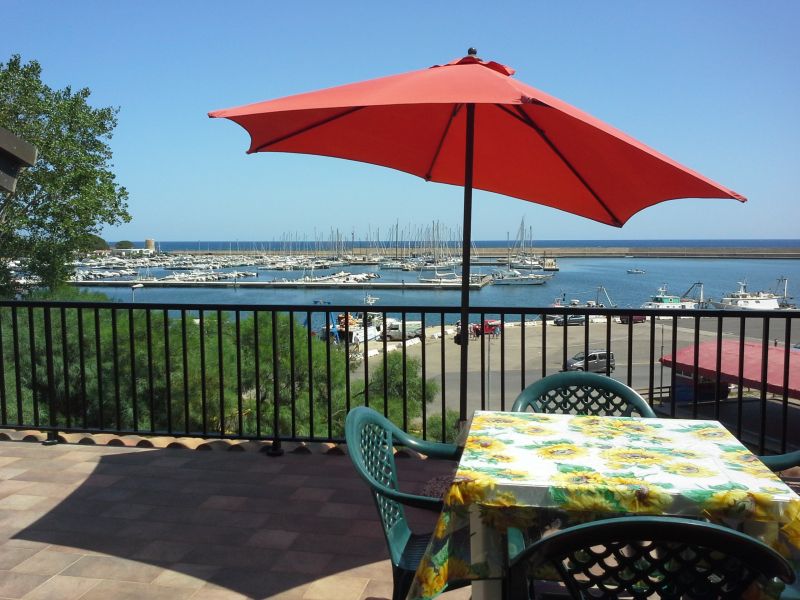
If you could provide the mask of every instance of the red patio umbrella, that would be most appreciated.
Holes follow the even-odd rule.
[[[619,227],[639,210],[666,200],[681,198],[730,198],[745,202],[742,196],[694,172],[584,112],[512,77],[514,70],[497,62],[480,60],[470,48],[469,55],[448,64],[402,74],[211,112],[208,116],[228,118],[245,128],[252,138],[248,152],[287,152],[332,156],[389,167],[438,182],[464,186],[461,323],[468,323],[472,193],[473,187],[542,204]],[[461,417],[466,418],[466,378],[468,345],[464,339],[461,345]]]

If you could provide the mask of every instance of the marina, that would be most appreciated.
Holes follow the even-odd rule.
[[[310,304],[317,298],[339,303],[363,304],[367,295],[374,297],[374,306],[428,304],[451,306],[457,304],[459,291],[458,268],[447,270],[453,280],[419,281],[434,278],[437,271],[412,272],[357,260],[349,262],[314,255],[196,254],[170,252],[147,257],[108,257],[74,266],[85,278],[75,278],[72,284],[85,290],[98,290],[112,298],[127,301],[132,297],[131,286],[137,285],[136,300],[142,302],[193,302]],[[470,287],[473,305],[523,307],[551,305],[557,296],[583,304],[596,300],[598,285],[606,289],[619,308],[637,308],[650,301],[659,287],[683,291],[696,282],[703,282],[703,302],[719,301],[736,288],[736,282],[746,280],[751,290],[769,290],[789,299],[800,296],[800,261],[792,259],[752,259],[736,258],[708,260],[689,258],[627,258],[602,256],[585,258],[569,257],[559,259],[559,272],[516,271],[548,278],[540,285],[497,285],[496,274],[508,270],[480,256],[473,262],[472,269],[476,276]],[[646,272],[632,277],[626,272],[633,267]]]
[[[116,301],[198,303],[311,304],[317,301],[369,306],[456,306],[459,302],[461,267],[456,253],[445,242],[389,245],[278,243],[180,242],[150,243],[148,247],[99,253],[75,261],[71,284],[85,291],[95,290]],[[476,241],[473,245],[470,288],[472,306],[526,307],[603,305],[624,308],[670,307],[724,309],[736,296],[737,282],[746,282],[747,290],[760,290],[760,308],[790,309],[800,293],[800,261],[793,258],[761,258],[770,247],[790,254],[800,247],[797,240],[683,240],[650,242],[629,241],[622,247],[611,241],[558,242],[559,246],[525,247],[525,254],[540,261],[542,270],[510,268],[509,263],[522,258],[519,246],[514,253],[508,241]],[[658,248],[690,255],[663,259],[643,256]],[[665,301],[679,290],[688,290],[678,297],[678,303]],[[597,298],[597,289],[602,289],[615,300]],[[21,265],[11,265],[21,279],[26,276]],[[715,254],[714,260],[697,256]]]

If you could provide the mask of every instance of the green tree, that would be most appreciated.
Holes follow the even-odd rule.
[[[88,234],[86,242],[86,250],[92,251],[101,250],[109,250],[109,244],[101,237],[95,234]]]
[[[27,258],[26,270],[40,278],[42,285],[53,289],[66,280],[70,272],[69,263],[75,252],[90,249],[92,237],[104,225],[112,225],[131,220],[127,210],[127,191],[116,183],[111,167],[112,152],[108,142],[117,123],[117,109],[112,107],[94,108],[88,104],[89,88],[53,90],[41,80],[41,65],[35,61],[23,63],[19,55],[13,55],[7,63],[0,63],[0,125],[38,147],[39,158],[34,166],[21,171],[15,195],[0,193],[0,244],[5,258]],[[0,295],[15,292],[9,269],[5,267],[0,270]]]
[[[121,241],[120,241],[115,244],[115,248],[120,249],[131,249],[135,247],[135,246],[132,241],[125,240]]]
[[[438,395],[437,383],[421,379],[421,362],[408,356],[404,374],[402,354],[393,352],[370,367],[368,395],[363,378],[355,379],[354,360],[341,345],[329,345],[285,313],[241,313],[237,321],[234,314],[221,311],[182,311],[178,314],[110,306],[87,308],[0,307],[0,398],[6,398],[1,417],[8,422],[35,427],[53,424],[62,427],[215,436],[274,437],[276,416],[279,436],[317,439],[342,438],[347,410],[367,402],[399,425],[421,434],[423,407]],[[428,415],[426,437],[452,439],[458,415],[447,414],[447,428],[439,415]],[[104,296],[73,292],[37,293],[34,299],[102,301]]]

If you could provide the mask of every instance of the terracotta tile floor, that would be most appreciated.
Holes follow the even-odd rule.
[[[315,600],[359,600],[391,598],[391,570],[377,515],[364,483],[354,473],[348,457],[315,452],[271,458],[261,453],[137,448],[67,444],[48,446],[28,442],[0,441],[0,598],[32,600],[166,599],[221,600],[244,598],[271,598]],[[415,490],[450,466],[447,462],[410,459],[398,461],[404,489]],[[456,600],[470,597],[468,588],[443,595]],[[410,515],[419,527],[427,515]]]

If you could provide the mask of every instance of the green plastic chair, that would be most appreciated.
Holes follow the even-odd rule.
[[[523,412],[529,409],[533,412],[588,415],[657,417],[655,412],[635,390],[607,376],[581,371],[568,371],[553,374],[545,377],[525,388],[516,399],[512,407],[512,411]]]
[[[412,583],[417,568],[431,538],[431,533],[417,534],[411,531],[405,516],[404,505],[440,512],[443,506],[442,499],[405,493],[399,490],[393,450],[393,446],[404,446],[432,458],[457,460],[461,451],[456,445],[423,441],[403,431],[377,412],[367,407],[356,407],[348,413],[345,425],[345,436],[349,455],[358,473],[370,487],[383,527],[393,569],[393,600],[405,599]],[[470,583],[466,581],[448,585],[449,590]]]
[[[800,449],[783,454],[759,456],[759,459],[774,472],[780,472],[795,467],[800,467]],[[781,600],[800,600],[800,588],[795,587],[786,588],[780,596]]]
[[[706,522],[673,517],[636,517],[632,516],[596,521],[568,528],[538,541],[512,560],[505,583],[506,600],[529,599],[532,586],[529,577],[531,570],[541,566],[553,567],[562,579],[570,598],[581,600],[631,598],[638,600],[657,598],[675,600],[686,598],[697,600],[727,599],[741,600],[744,592],[756,581],[779,589],[796,579],[792,568],[782,556],[762,542],[734,530]]]
[[[782,454],[759,456],[759,459],[768,467],[773,471],[777,472],[800,466],[800,450],[796,450],[788,453]]]

